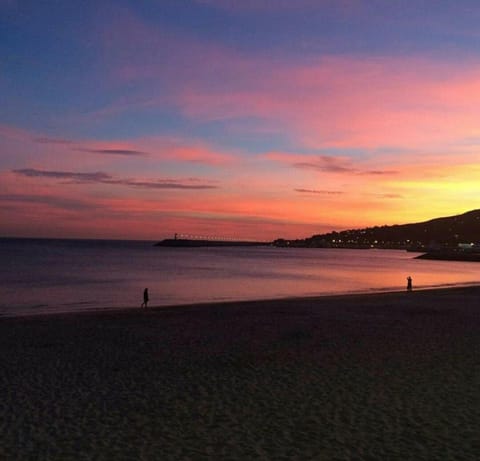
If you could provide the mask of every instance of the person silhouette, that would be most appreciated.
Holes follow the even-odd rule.
[[[407,291],[412,291],[412,280],[411,276],[408,276],[407,279]]]
[[[148,304],[149,298],[148,288],[145,288],[143,294],[143,303],[141,304],[141,308],[147,308]]]

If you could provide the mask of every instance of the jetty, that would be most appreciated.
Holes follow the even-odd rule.
[[[416,257],[415,259],[439,260],[448,261],[480,262],[480,251],[463,251],[455,249],[442,249],[444,250],[429,251]]]
[[[183,235],[180,239],[176,233],[175,237],[170,239],[165,239],[155,244],[154,246],[163,247],[181,247],[185,248],[200,247],[242,247],[265,246],[271,246],[272,242],[261,241],[241,240],[230,239],[215,237],[198,237],[184,238]]]

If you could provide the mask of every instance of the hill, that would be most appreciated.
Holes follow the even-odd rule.
[[[438,218],[423,222],[402,225],[378,226],[360,229],[354,229],[315,235],[306,239],[294,240],[279,239],[273,243],[278,246],[314,247],[359,248],[399,248],[417,250],[451,248],[455,248],[462,243],[480,243],[480,210],[473,210],[460,215]]]

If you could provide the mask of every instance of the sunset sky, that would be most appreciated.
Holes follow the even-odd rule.
[[[0,236],[158,239],[179,234],[257,239],[300,238],[323,232],[384,224],[398,224],[457,214],[480,207],[480,3],[476,0],[177,0],[47,1],[0,0]]]

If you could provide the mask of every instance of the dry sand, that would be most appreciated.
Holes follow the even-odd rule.
[[[0,320],[0,460],[187,460],[191,459],[354,460],[478,460],[480,453],[480,287],[446,290],[269,301],[112,312],[58,315]]]

